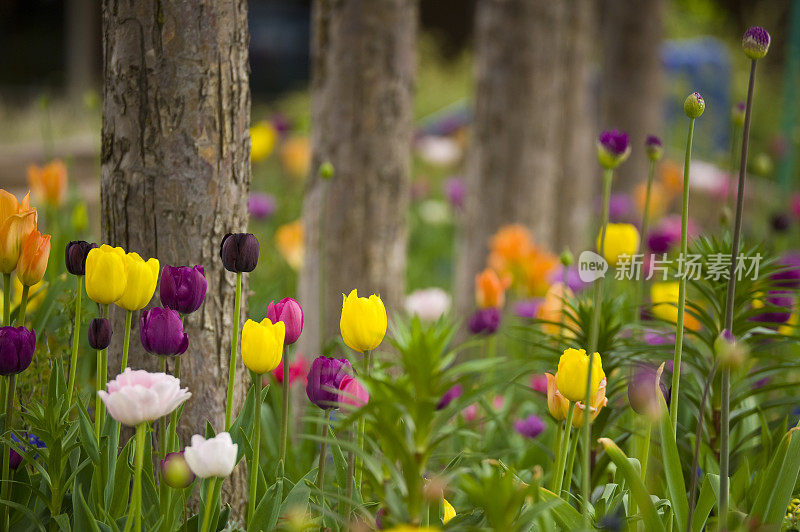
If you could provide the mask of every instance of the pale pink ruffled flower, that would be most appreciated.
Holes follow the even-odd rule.
[[[180,388],[180,381],[173,376],[162,373],[151,373],[144,370],[134,370],[126,367],[125,371],[107,384],[107,391],[101,390],[97,392],[112,417],[121,424],[133,427],[143,422],[150,422],[169,414],[185,401],[191,397],[191,393],[185,388]]]
[[[224,431],[214,437],[206,440],[202,435],[192,435],[191,444],[184,449],[184,457],[192,472],[199,478],[220,477],[225,477],[229,476],[237,463],[238,445],[233,443],[229,433]]]

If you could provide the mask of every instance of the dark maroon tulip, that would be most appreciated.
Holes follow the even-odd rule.
[[[302,332],[304,320],[303,312],[299,302],[292,298],[287,297],[282,299],[278,302],[271,301],[268,306],[266,316],[272,323],[283,322],[285,325],[285,337],[284,344],[289,345],[294,344],[299,338]]]
[[[197,265],[193,267],[186,266],[174,267],[167,264],[162,270],[160,282],[160,298],[163,306],[177,311],[183,314],[191,313],[199,309],[205,298],[207,286],[203,265]]]
[[[787,232],[790,228],[792,223],[791,217],[786,213],[774,213],[770,218],[770,224],[773,230],[778,233],[783,233]]]
[[[437,405],[436,410],[441,410],[445,408],[454,400],[460,397],[463,393],[463,389],[460,384],[456,384],[444,393]]]
[[[112,327],[108,319],[104,318],[95,318],[90,323],[88,333],[88,340],[91,347],[96,350],[101,350],[106,348],[109,346],[113,332]]]
[[[157,307],[142,312],[140,323],[140,339],[145,350],[153,354],[165,356],[174,356],[183,354],[188,346],[188,335],[183,332],[182,322],[178,311],[166,308]]]
[[[85,269],[86,259],[90,250],[97,247],[97,244],[84,241],[71,241],[66,245],[65,252],[65,262],[67,270],[70,274],[81,276],[85,275]]]
[[[247,233],[228,233],[223,237],[220,248],[220,256],[224,266],[228,271],[237,272],[250,272],[254,270],[258,262],[259,254],[259,243],[257,238],[253,234]]]
[[[635,367],[629,381],[627,390],[629,402],[633,410],[639,414],[653,418],[658,418],[662,413],[659,399],[655,392],[655,383],[657,374],[657,370],[653,366],[641,364]],[[659,386],[665,401],[668,401],[668,393],[666,385],[659,378]]]
[[[34,331],[23,327],[14,327],[6,326],[0,328],[0,375],[7,376],[17,374],[23,371],[31,364],[36,344],[36,336]]]
[[[501,318],[501,313],[500,309],[492,307],[479,309],[471,316],[468,325],[469,330],[474,334],[484,334],[486,335],[495,333],[499,329]]]
[[[339,359],[320,356],[314,360],[308,374],[306,389],[309,400],[321,409],[338,408],[339,387],[344,377],[353,373],[352,367],[347,359]]]
[[[514,422],[514,427],[515,431],[524,436],[531,439],[535,438],[543,432],[546,426],[544,421],[537,415],[534,414],[526,418],[519,419]]]

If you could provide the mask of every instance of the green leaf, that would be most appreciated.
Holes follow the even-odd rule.
[[[74,530],[100,532],[96,519],[92,514],[83,496],[82,491],[79,486],[77,493],[73,495],[73,506]]]
[[[661,444],[662,455],[669,497],[677,522],[678,530],[685,530],[688,525],[688,504],[687,491],[684,479],[681,460],[678,452],[677,445],[670,418],[664,398],[657,384],[658,380],[654,380],[655,392],[661,403],[662,415],[659,424],[662,446]],[[658,373],[660,379],[660,369]]]
[[[761,481],[756,499],[752,506],[751,515],[758,517],[765,516],[776,485],[775,481],[778,477],[789,447],[790,439],[790,434],[788,431],[781,440],[769,465],[766,471],[762,472]]]
[[[547,489],[540,487],[539,489],[542,500],[551,503],[551,512],[558,525],[564,530],[581,530],[584,526],[583,516],[574,508],[565,501]]]
[[[778,476],[774,481],[774,487],[767,503],[767,508],[762,522],[767,525],[773,524],[778,525],[782,520],[796,483],[800,469],[800,427],[793,427],[787,434],[790,442]]]
[[[718,492],[719,480],[719,475],[706,474],[704,479],[692,519],[692,532],[701,532],[703,529],[710,513],[717,501],[716,493]]]

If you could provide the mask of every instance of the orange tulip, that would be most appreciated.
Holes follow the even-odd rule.
[[[560,282],[552,284],[546,294],[543,302],[539,308],[537,314],[537,318],[549,323],[542,323],[542,329],[549,335],[559,335],[561,331],[562,315],[563,313],[564,333],[565,337],[571,338],[574,337],[574,333],[570,327],[576,327],[576,319],[569,305],[569,300],[574,299],[574,294],[569,287]]]
[[[555,375],[546,372],[547,386],[547,400],[548,408],[551,414],[556,421],[562,421],[566,419],[568,412],[569,402],[558,390]]]
[[[8,274],[16,268],[22,246],[27,237],[36,229],[38,218],[37,211],[29,206],[29,195],[26,195],[21,203],[17,201],[16,197],[4,190],[0,189],[0,272]]]
[[[505,291],[511,283],[508,278],[501,279],[494,270],[488,268],[476,276],[475,282],[476,298],[478,307],[483,308],[502,308],[505,301]]]
[[[603,407],[607,405],[608,401],[606,396],[607,380],[604,378],[600,383],[597,393],[593,396],[590,408],[591,416],[591,420],[594,421]],[[577,402],[572,425],[576,428],[582,428],[584,421],[584,412],[586,410],[582,402]]]
[[[27,169],[28,182],[36,195],[43,201],[54,207],[60,206],[63,201],[67,183],[67,172],[66,167],[62,161],[55,160],[42,167],[35,165],[30,165]]]
[[[42,280],[47,266],[50,252],[51,242],[51,235],[42,235],[38,230],[34,230],[27,238],[24,242],[20,255],[17,267],[17,276],[22,284],[28,286],[34,285]]]

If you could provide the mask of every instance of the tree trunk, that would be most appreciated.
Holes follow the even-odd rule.
[[[474,276],[486,265],[489,239],[500,226],[510,223],[521,223],[531,228],[537,243],[553,246],[555,233],[556,193],[561,135],[560,123],[563,101],[560,92],[562,71],[562,28],[565,15],[563,3],[544,0],[480,0],[477,5],[475,62],[477,80],[473,137],[467,171],[467,197],[460,232],[455,289],[456,305],[461,314],[469,312],[473,299]]]
[[[318,0],[313,5],[311,106],[312,110],[312,171],[303,209],[305,259],[298,290],[306,319],[299,350],[306,353],[319,353],[323,343],[337,333],[342,295],[357,287],[359,295],[380,294],[389,310],[398,309],[404,293],[407,231],[405,221],[409,194],[410,154],[412,134],[412,100],[415,64],[415,44],[418,6],[416,0]],[[336,171],[331,180],[325,180],[317,174],[322,163],[331,163]]]
[[[556,214],[556,253],[568,247],[576,256],[590,244],[590,224],[599,187],[600,171],[596,159],[595,140],[598,135],[596,119],[597,104],[593,89],[592,48],[595,37],[595,16],[593,0],[575,0],[570,6],[564,30],[564,70],[562,94],[564,103],[561,128],[562,140],[559,170],[560,174],[556,203],[558,207]]]
[[[643,146],[647,134],[662,135],[662,66],[659,47],[663,37],[664,0],[642,0],[632,7],[630,0],[602,0],[600,32],[603,49],[603,64],[601,85],[602,101],[602,129],[616,128],[626,131],[630,136],[632,147],[630,159],[615,171],[615,189],[629,190],[647,178],[648,162]]]
[[[248,125],[250,109],[247,8],[246,0],[139,0],[135,2],[103,1],[104,106],[103,110],[101,207],[103,241],[160,261],[162,265],[203,265],[209,286],[203,307],[185,320],[191,346],[182,357],[181,382],[194,394],[182,414],[181,433],[184,444],[190,434],[203,433],[208,419],[218,432],[223,429],[234,300],[235,275],[223,269],[218,253],[222,235],[247,229],[247,197],[250,178]],[[144,352],[138,339],[138,311],[134,317],[129,367],[156,370],[159,358]],[[110,350],[109,375],[111,379],[119,372],[124,312],[113,307],[112,315],[115,332]],[[243,502],[246,489],[242,465],[238,467],[224,493],[235,509]],[[240,406],[247,381],[241,366],[235,398]]]

